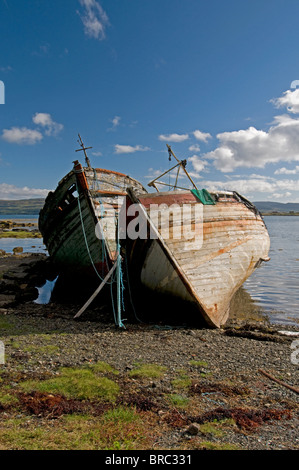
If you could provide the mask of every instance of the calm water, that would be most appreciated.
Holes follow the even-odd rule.
[[[18,239],[16,238],[0,238],[0,249],[6,250],[6,253],[13,253],[13,248],[18,247],[23,247],[23,252],[32,253],[46,253],[46,249],[43,243],[43,240],[39,238]]]
[[[8,220],[13,221],[28,222],[37,223],[38,219],[38,215],[34,214],[30,215],[18,214],[11,215],[13,214],[8,215],[4,214],[0,214],[0,220]]]
[[[264,218],[266,224],[268,229],[271,241],[271,246],[269,255],[271,260],[256,270],[243,286],[250,295],[255,305],[259,306],[272,323],[299,323],[299,297],[298,293],[299,283],[299,217],[295,216],[269,216]]]
[[[39,238],[30,238],[26,239],[10,238],[0,238],[0,249],[4,250],[8,253],[13,253],[13,248],[18,247],[23,247],[23,252],[41,253],[45,253],[46,249],[43,243],[43,240]],[[0,214],[0,220],[9,220],[14,222],[25,223],[33,223],[37,224],[38,220],[37,215],[23,215],[25,214],[10,215]],[[30,230],[32,228],[28,227],[26,228]]]
[[[271,246],[269,255],[271,259],[268,263],[263,263],[245,283],[235,299],[233,316],[239,316],[244,314],[247,319],[267,316],[271,323],[299,324],[299,297],[298,293],[299,283],[299,217],[293,216],[268,216],[265,220],[271,239]],[[0,249],[10,252],[17,246],[22,246],[25,252],[46,252],[42,239],[0,239]],[[0,215],[0,219],[36,221],[36,216],[19,216],[9,217]],[[46,285],[43,294],[49,291]]]

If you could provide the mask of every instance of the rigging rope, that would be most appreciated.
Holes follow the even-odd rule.
[[[124,305],[124,293],[123,274],[121,265],[122,261],[120,253],[120,246],[118,234],[118,230],[116,230],[117,236],[117,260],[115,261],[118,265],[117,264],[116,274],[113,274],[110,281],[107,281],[107,284],[110,284],[111,292],[111,299],[114,318],[116,325],[122,328],[126,328],[125,327],[122,320],[122,310],[125,310]],[[95,272],[99,279],[103,282],[103,279],[99,273],[93,261],[89,246],[85,229],[80,200],[80,196],[77,183],[76,184],[78,195],[78,206],[81,224],[86,247],[91,263]],[[107,249],[103,233],[101,227],[102,237],[102,264],[108,265]],[[113,287],[114,282],[117,286],[117,313],[116,315],[114,302]],[[100,201],[101,207],[101,213],[103,209],[102,201]]]

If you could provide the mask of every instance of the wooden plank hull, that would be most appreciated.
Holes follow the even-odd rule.
[[[116,226],[118,213],[126,195],[126,190],[128,186],[134,187],[137,192],[145,191],[140,183],[124,174],[101,169],[84,168],[76,161],[74,169],[59,182],[56,190],[49,193],[39,217],[39,228],[43,236],[44,242],[52,259],[59,267],[60,271],[69,272],[79,271],[85,274],[105,276],[115,260],[117,255]]]
[[[138,198],[132,196],[128,204],[139,202],[144,221],[148,227],[148,233],[156,231],[156,238],[148,236],[146,240],[137,239],[133,241],[127,240],[127,248],[130,270],[143,286],[154,292],[182,300],[191,306],[197,310],[199,316],[210,326],[219,327],[228,320],[230,302],[235,292],[253,272],[262,260],[267,260],[270,244],[269,236],[261,215],[250,205],[233,193],[228,196],[215,195],[215,205],[202,205],[190,191],[173,192],[142,195]],[[166,223],[167,217],[161,222],[156,213],[162,207],[165,212],[169,206],[176,209]],[[186,233],[196,234],[197,240],[193,242],[182,236],[184,228],[189,227]],[[184,215],[184,206],[190,206],[190,211]],[[201,212],[194,209],[200,204]],[[180,230],[181,236],[177,236]]]

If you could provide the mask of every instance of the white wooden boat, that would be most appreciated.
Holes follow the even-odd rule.
[[[208,205],[201,202],[196,191],[182,190],[142,194],[137,195],[132,188],[128,193],[127,207],[133,204],[138,208],[138,226],[147,226],[146,237],[137,237],[134,241],[129,235],[125,241],[131,284],[139,284],[148,290],[170,299],[181,299],[184,303],[183,317],[190,307],[207,324],[213,327],[219,327],[225,324],[229,316],[229,308],[232,297],[237,290],[263,261],[268,261],[270,238],[262,216],[250,202],[235,192],[210,192]],[[178,236],[187,227],[186,234],[196,234],[195,243],[182,236]],[[167,217],[160,221],[156,214],[160,211],[160,217],[168,211],[172,212],[166,225]],[[130,216],[127,220],[127,231],[134,222],[134,217]],[[186,206],[192,210],[183,212]]]

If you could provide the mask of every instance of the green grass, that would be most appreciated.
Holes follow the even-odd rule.
[[[120,374],[119,373],[116,369],[109,364],[106,363],[102,361],[100,361],[88,367],[95,373],[110,373],[116,375]]]
[[[10,393],[6,393],[9,392],[8,387],[7,387],[2,390],[2,392],[0,389],[0,404],[4,406],[13,405],[18,403],[18,398]],[[6,390],[7,388],[7,392]]]
[[[31,345],[23,348],[24,351],[27,352],[44,354],[48,354],[50,355],[59,352],[60,349],[59,346],[55,345]]]
[[[233,444],[227,443],[221,443],[206,441],[202,441],[200,444],[200,449],[213,450],[241,450],[239,446]]]
[[[168,398],[171,404],[172,405],[178,408],[184,409],[185,408],[188,406],[190,400],[186,397],[179,394],[171,394],[173,395],[168,395]]]
[[[19,239],[32,238],[42,238],[42,235],[39,233],[28,231],[9,231],[5,232],[0,232],[0,238],[15,238]]]
[[[208,363],[205,361],[196,360],[192,360],[188,363],[192,366],[197,367],[202,367],[206,368],[208,367]]]
[[[160,378],[166,371],[166,367],[160,365],[152,364],[138,364],[136,368],[131,370],[129,374],[131,377],[148,378]]]
[[[116,424],[126,423],[130,423],[138,421],[140,421],[140,417],[136,412],[135,408],[130,408],[122,406],[119,406],[119,407],[111,409],[106,412],[102,415],[102,421],[105,422],[112,422]]]
[[[3,328],[3,330],[8,330],[12,329],[14,325],[12,323],[8,317],[1,315],[0,316],[0,332]]]
[[[120,409],[116,408],[112,414],[106,413],[99,418],[85,415],[67,415],[58,420],[51,421],[45,424],[41,427],[36,425],[34,420],[31,421],[29,417],[9,419],[4,420],[1,425],[0,450],[4,449],[25,450],[135,450],[147,448],[151,448],[147,436],[149,433],[148,425],[131,410]]]
[[[107,377],[100,376],[98,372],[91,367],[86,367],[84,368],[62,368],[59,375],[57,377],[42,381],[26,381],[21,384],[22,389],[27,392],[36,391],[62,395],[69,398],[84,400],[89,400],[113,402],[116,400],[119,392],[119,385]]]
[[[180,370],[179,372],[178,370],[178,377],[171,381],[172,386],[176,389],[185,389],[191,386],[192,381],[191,379],[184,370]]]

